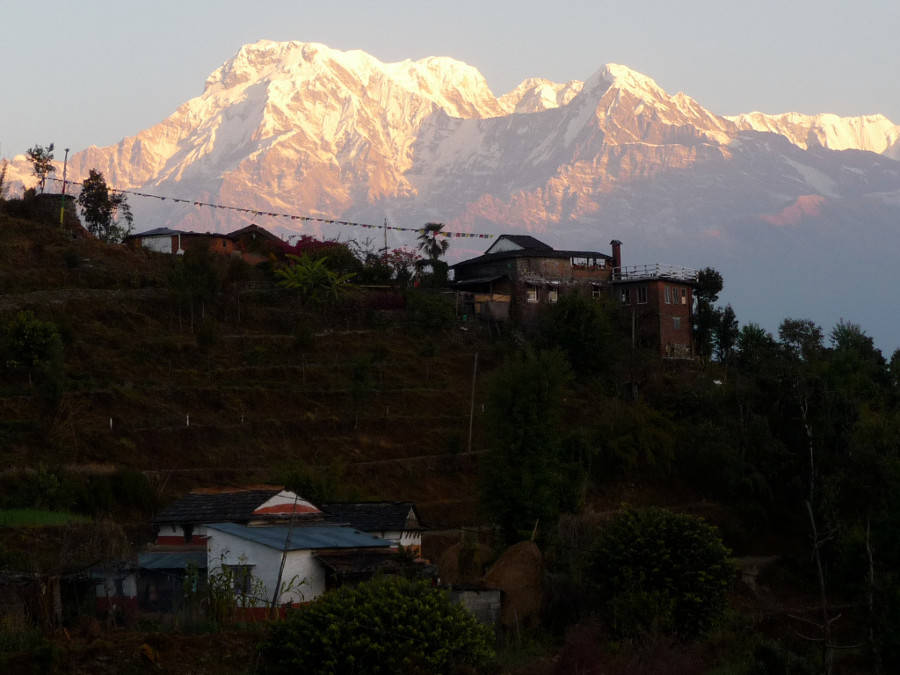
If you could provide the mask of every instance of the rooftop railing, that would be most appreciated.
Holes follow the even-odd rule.
[[[698,278],[698,271],[688,267],[656,263],[658,264],[624,266],[613,268],[613,281],[626,281],[661,278],[687,282],[696,282]]]

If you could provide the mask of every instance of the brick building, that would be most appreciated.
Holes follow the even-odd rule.
[[[557,302],[561,296],[570,293],[588,294],[597,299],[610,297],[619,304],[631,327],[632,340],[635,345],[657,348],[664,358],[693,358],[693,290],[698,275],[695,270],[669,265],[622,266],[621,241],[612,240],[610,254],[594,251],[557,250],[529,235],[501,235],[482,255],[453,265],[460,313],[490,320],[534,323],[543,307]]]

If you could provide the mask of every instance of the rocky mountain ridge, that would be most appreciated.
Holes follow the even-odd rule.
[[[453,229],[484,232],[529,231],[557,246],[602,248],[612,237],[622,239],[640,260],[717,266],[738,283],[760,284],[747,260],[765,260],[786,270],[805,264],[819,271],[844,260],[854,263],[898,251],[900,212],[900,162],[895,161],[900,127],[880,115],[845,118],[829,115],[717,115],[684,93],[670,95],[651,78],[621,65],[607,64],[582,83],[529,79],[498,99],[476,68],[444,56],[386,64],[361,51],[341,52],[316,43],[262,41],[244,47],[207,78],[204,91],[160,123],[108,148],[91,147],[69,158],[69,177],[80,178],[96,167],[117,187],[272,212],[410,225],[438,219]],[[198,230],[228,230],[253,221],[286,234],[306,225],[289,219],[252,216],[138,198],[131,201],[139,229],[167,226]],[[794,301],[778,310],[783,314],[806,313],[799,284]],[[27,165],[14,161],[9,178],[27,178]],[[459,243],[450,251],[455,258],[481,252]],[[323,228],[318,235],[352,237],[358,232]],[[835,303],[823,303],[824,323],[837,318]],[[397,238],[390,245],[413,244],[412,238]]]

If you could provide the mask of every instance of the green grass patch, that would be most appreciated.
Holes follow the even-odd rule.
[[[20,508],[16,509],[0,509],[0,527],[29,527],[58,526],[76,523],[83,523],[90,522],[90,518],[84,516],[61,511],[53,511],[38,509],[29,509]]]

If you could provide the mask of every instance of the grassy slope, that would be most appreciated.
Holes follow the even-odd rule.
[[[180,318],[165,285],[170,258],[67,237],[55,228],[0,216],[0,282],[6,293],[0,297],[0,320],[23,308],[60,325],[65,338],[66,391],[57,409],[49,410],[22,379],[0,379],[0,462],[11,469],[61,464],[88,470],[126,467],[149,471],[172,493],[195,486],[230,485],[272,480],[282,466],[298,460],[315,465],[337,465],[363,495],[381,498],[407,498],[436,505],[449,502],[452,508],[437,508],[429,515],[441,522],[449,513],[464,519],[474,513],[474,461],[466,456],[425,458],[465,449],[473,351],[482,350],[482,363],[489,366],[497,357],[468,332],[415,333],[398,316],[375,330],[359,316],[302,317],[290,297],[268,293],[243,293],[239,322],[233,296],[226,296],[209,312],[217,319],[214,345],[202,350],[187,325],[187,313]],[[352,389],[353,370],[362,359],[379,358],[369,370],[370,387],[355,405]],[[299,322],[307,338],[299,348],[293,335]]]

